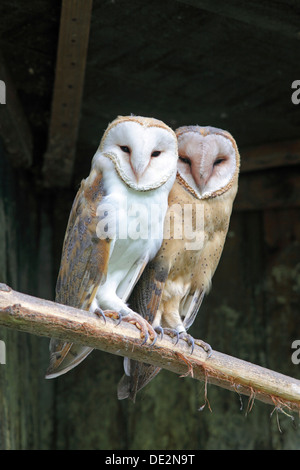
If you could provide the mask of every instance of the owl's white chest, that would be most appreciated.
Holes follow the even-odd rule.
[[[163,234],[163,225],[168,203],[168,190],[163,186],[157,189],[143,192],[135,191],[123,183],[115,172],[111,172],[103,178],[106,195],[98,206],[98,215],[100,215],[100,222],[98,226],[98,235],[112,239],[106,280],[104,284],[99,287],[97,297],[101,297],[102,292],[106,289],[113,290],[126,302],[129,292],[129,286],[134,285],[137,276],[144,263],[151,259],[155,256],[161,245]]]

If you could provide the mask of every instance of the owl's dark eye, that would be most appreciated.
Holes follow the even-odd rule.
[[[213,166],[217,166],[219,165],[227,159],[224,158],[218,158],[214,161]]]
[[[183,162],[189,165],[190,166],[191,166],[191,162],[190,158],[186,157],[183,157],[179,156],[179,159]]]
[[[130,154],[131,152],[130,148],[127,146],[120,146],[120,149],[125,153],[126,153]]]
[[[151,157],[158,157],[161,153],[161,151],[153,151],[151,155]]]

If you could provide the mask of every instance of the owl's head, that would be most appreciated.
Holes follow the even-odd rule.
[[[236,185],[239,172],[240,158],[236,143],[232,136],[226,131],[211,127],[187,126],[178,128],[176,131],[178,142],[178,151],[179,155],[178,166],[178,179],[186,186],[188,186],[192,193],[199,199],[204,199],[217,196],[222,194],[229,190],[233,185]]]
[[[98,150],[99,155],[95,157],[100,159],[104,157],[110,159],[113,163],[117,172],[122,180],[131,188],[140,191],[145,191],[154,189],[159,187],[171,179],[174,180],[176,172],[178,155],[177,139],[174,131],[161,121],[153,118],[148,118],[137,116],[120,116],[109,125],[104,134]]]

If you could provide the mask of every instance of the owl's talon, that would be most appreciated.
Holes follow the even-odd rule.
[[[97,308],[94,310],[94,314],[95,314],[99,317],[103,318],[103,319],[106,324],[106,317],[102,309],[101,308]]]
[[[195,340],[194,343],[203,349],[207,354],[207,359],[211,357],[213,351],[210,345],[207,343],[201,340]]]
[[[161,335],[161,338],[160,339],[162,340],[164,335],[164,331],[162,327],[160,326],[156,326],[154,329],[156,333]]]
[[[140,344],[143,345],[147,342],[147,341],[149,337],[148,332],[147,334],[146,332],[145,337],[142,343]]]
[[[105,314],[106,317],[112,318],[116,320],[117,319],[119,319],[119,314],[117,312],[110,310],[105,310],[104,314]]]
[[[174,338],[176,336],[175,346],[178,343],[179,339],[179,333],[176,329],[170,328],[164,328],[163,331],[172,338]]]
[[[191,345],[191,354],[193,354],[194,349],[195,345],[195,341],[193,337],[190,334],[183,332],[179,334],[179,338],[185,340],[190,347]]]
[[[118,316],[116,326],[119,326],[123,319],[123,315],[122,314],[118,312]]]
[[[154,346],[156,342],[158,337],[157,334],[156,334],[150,346]]]
[[[137,327],[136,328],[140,330],[141,332],[142,330],[142,328],[140,324],[135,320],[129,322]]]
[[[144,345],[147,342],[149,338],[152,340],[152,345],[155,344],[157,338],[157,334],[150,324],[142,317],[138,314],[134,312],[120,311],[118,314],[118,321],[116,327],[123,321],[134,324],[141,332],[141,338],[143,338],[143,342],[140,344]]]

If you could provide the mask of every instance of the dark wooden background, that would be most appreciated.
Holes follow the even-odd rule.
[[[240,184],[224,252],[214,279],[211,293],[205,300],[191,333],[206,340],[217,350],[300,379],[300,366],[291,362],[291,343],[300,337],[299,297],[300,291],[300,172],[300,107],[291,102],[291,83],[300,77],[300,10],[298,2],[261,1],[229,2],[197,0],[183,1],[94,0],[90,23],[86,9],[82,30],[70,32],[80,17],[81,2],[65,2],[71,15],[61,23],[63,39],[71,37],[70,49],[76,66],[74,87],[57,98],[68,108],[76,124],[57,132],[60,146],[53,148],[50,131],[71,121],[62,123],[60,113],[52,107],[61,5],[61,1],[39,0],[28,2],[2,0],[0,8],[0,79],[6,79],[7,104],[0,107],[0,280],[20,291],[52,300],[68,214],[80,180],[88,174],[91,160],[106,125],[119,114],[138,114],[155,116],[173,127],[190,124],[210,125],[227,129],[238,140],[242,161]],[[299,417],[290,418],[273,410],[271,406],[255,402],[251,412],[247,413],[248,398],[208,385],[208,397],[212,411],[207,407],[199,411],[204,402],[204,384],[163,371],[138,396],[136,403],[116,400],[116,387],[122,372],[122,359],[96,350],[75,370],[53,381],[46,381],[43,377],[48,364],[48,339],[0,328],[0,340],[5,340],[7,364],[0,366],[0,449],[300,449]],[[88,35],[90,25],[88,53],[77,48]],[[70,69],[65,72],[68,80],[73,76]],[[80,80],[80,71],[85,70],[85,80]]]

